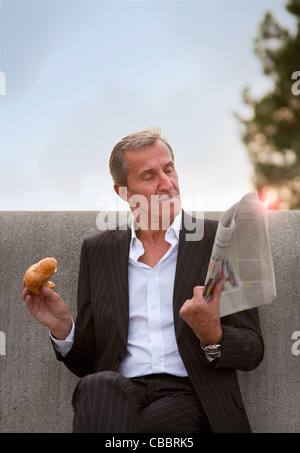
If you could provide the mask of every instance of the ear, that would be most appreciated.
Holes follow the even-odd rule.
[[[118,196],[120,196],[120,198],[126,202],[128,201],[129,197],[129,195],[127,193],[127,187],[124,186],[120,184],[114,184],[114,189]]]

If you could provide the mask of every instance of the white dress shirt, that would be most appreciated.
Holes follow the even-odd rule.
[[[142,242],[137,238],[133,221],[131,225],[131,240],[129,252],[128,272],[129,292],[129,326],[127,348],[127,355],[120,365],[118,371],[126,377],[132,377],[160,373],[166,373],[179,376],[188,376],[178,350],[175,336],[173,314],[173,291],[178,251],[179,234],[182,214],[180,213],[165,234],[165,240],[170,243],[169,249],[161,259],[153,268],[137,260],[145,253]]]
[[[131,225],[131,240],[129,252],[128,271],[129,295],[129,327],[127,349],[127,354],[117,370],[126,377],[132,377],[158,373],[166,373],[178,376],[188,376],[178,350],[175,335],[173,315],[173,290],[178,251],[179,235],[182,218],[181,211],[166,232],[165,240],[171,244],[167,252],[153,268],[137,260],[144,254],[143,245],[136,235],[133,218]],[[74,322],[72,331],[66,340],[62,341],[52,338],[56,346],[62,354],[66,355],[72,346],[74,335]]]

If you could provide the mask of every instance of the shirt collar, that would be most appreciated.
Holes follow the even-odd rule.
[[[167,230],[165,235],[165,239],[167,240],[173,238],[177,240],[178,242],[182,221],[182,210],[180,210],[180,212],[175,218],[173,222]],[[131,232],[131,237],[130,248],[138,239],[136,235],[136,224],[135,219],[133,214],[131,214],[130,226]]]

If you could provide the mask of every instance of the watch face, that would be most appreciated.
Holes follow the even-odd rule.
[[[214,353],[219,352],[221,351],[221,347],[218,343],[217,345],[210,345],[205,347],[205,351],[210,353]]]

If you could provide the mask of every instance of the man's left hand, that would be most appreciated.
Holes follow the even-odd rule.
[[[220,320],[220,300],[222,289],[225,279],[223,279],[216,284],[213,290],[212,296],[209,302],[206,301],[203,296],[204,287],[198,286],[194,287],[193,295],[192,299],[187,299],[181,308],[179,313],[183,320],[192,328],[196,335],[204,345],[218,344],[221,343],[223,337],[223,333]]]

